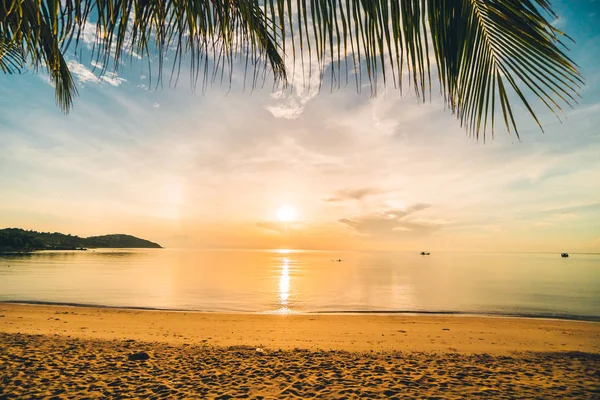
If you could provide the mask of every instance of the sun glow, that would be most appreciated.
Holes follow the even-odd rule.
[[[296,216],[296,212],[295,212],[294,208],[288,205],[283,205],[285,206],[281,206],[277,212],[277,217],[279,221],[284,222],[289,222],[294,220]]]

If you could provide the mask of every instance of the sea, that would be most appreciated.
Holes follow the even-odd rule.
[[[0,301],[219,312],[246,313],[417,313],[485,315],[558,318],[600,321],[600,254],[572,254],[567,259],[555,253],[433,252],[426,256],[413,252],[263,250],[123,249],[96,249],[84,251],[48,251],[0,256]]]

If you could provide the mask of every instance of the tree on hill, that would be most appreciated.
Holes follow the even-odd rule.
[[[15,228],[8,228],[6,229],[0,229],[0,251],[8,252],[13,251],[52,250],[69,250],[80,249],[85,247],[96,248],[162,248],[159,244],[142,239],[129,235],[117,234],[98,236],[83,238],[69,234],[64,234],[56,232],[50,233],[31,231]]]

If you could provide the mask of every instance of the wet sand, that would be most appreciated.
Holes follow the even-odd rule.
[[[474,398],[600,398],[600,323],[530,319],[441,316],[316,315],[268,315],[167,312],[98,308],[20,305],[1,303],[0,308],[0,398],[98,398],[102,397],[199,398],[307,398]],[[147,353],[147,360],[129,360],[129,356],[141,352]]]

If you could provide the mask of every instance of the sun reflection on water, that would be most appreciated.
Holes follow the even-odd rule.
[[[281,274],[279,282],[279,294],[281,307],[278,311],[278,313],[286,314],[287,313],[292,313],[288,306],[288,302],[290,289],[289,258],[283,258],[283,262],[281,266]]]

